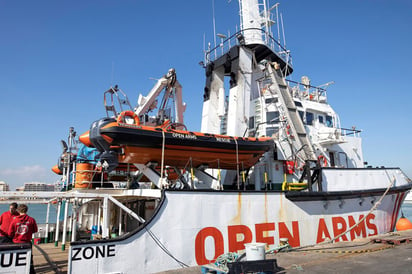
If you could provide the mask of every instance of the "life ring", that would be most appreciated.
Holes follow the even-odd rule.
[[[120,113],[120,114],[117,118],[117,123],[121,123],[126,124],[125,118],[128,117],[132,118],[134,120],[134,124],[137,125],[141,124],[140,123],[139,116],[138,118],[137,114],[130,110],[128,110]]]
[[[327,160],[324,155],[320,155],[319,157],[318,155],[318,162],[321,166],[326,167],[328,165]]]

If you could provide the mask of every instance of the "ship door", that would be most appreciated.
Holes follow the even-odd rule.
[[[333,152],[329,152],[329,154],[330,166],[333,167],[335,166],[335,153]]]
[[[340,152],[339,155],[339,165],[342,167],[347,168],[348,166],[348,161],[347,154],[343,152]]]

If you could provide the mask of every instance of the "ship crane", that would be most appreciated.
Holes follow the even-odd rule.
[[[167,118],[171,118],[166,115],[165,116],[168,99],[173,97],[175,101],[175,118],[174,123],[179,124],[184,124],[183,116],[186,106],[186,104],[182,102],[182,87],[176,77],[175,69],[171,68],[168,73],[158,80],[147,96],[139,95],[138,103],[138,107],[136,107],[135,112],[140,118],[145,115],[150,111],[157,108],[158,101],[157,98],[161,93],[164,89],[164,95],[161,103],[159,108],[157,117],[158,121],[156,123],[161,123]]]

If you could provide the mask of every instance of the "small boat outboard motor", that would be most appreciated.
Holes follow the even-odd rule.
[[[105,168],[109,172],[113,171],[118,165],[118,156],[116,151],[110,150],[110,144],[101,136],[100,132],[100,128],[107,124],[116,121],[112,118],[103,118],[94,122],[93,122],[90,128],[90,133],[89,137],[92,144],[100,153],[96,156],[95,160],[100,161]]]

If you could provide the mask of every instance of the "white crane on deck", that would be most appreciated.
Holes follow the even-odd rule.
[[[186,104],[182,100],[182,88],[181,84],[177,81],[175,69],[171,68],[166,75],[159,79],[155,85],[151,90],[147,96],[139,95],[138,101],[138,105],[135,110],[136,115],[140,117],[144,116],[150,111],[157,108],[158,102],[157,98],[161,93],[164,88],[165,92],[161,104],[159,108],[156,122],[160,123],[166,119],[170,119],[170,117],[167,117],[166,111],[167,103],[170,98],[174,98],[174,105],[175,119],[173,122],[177,124],[184,124],[183,114],[186,108]]]

